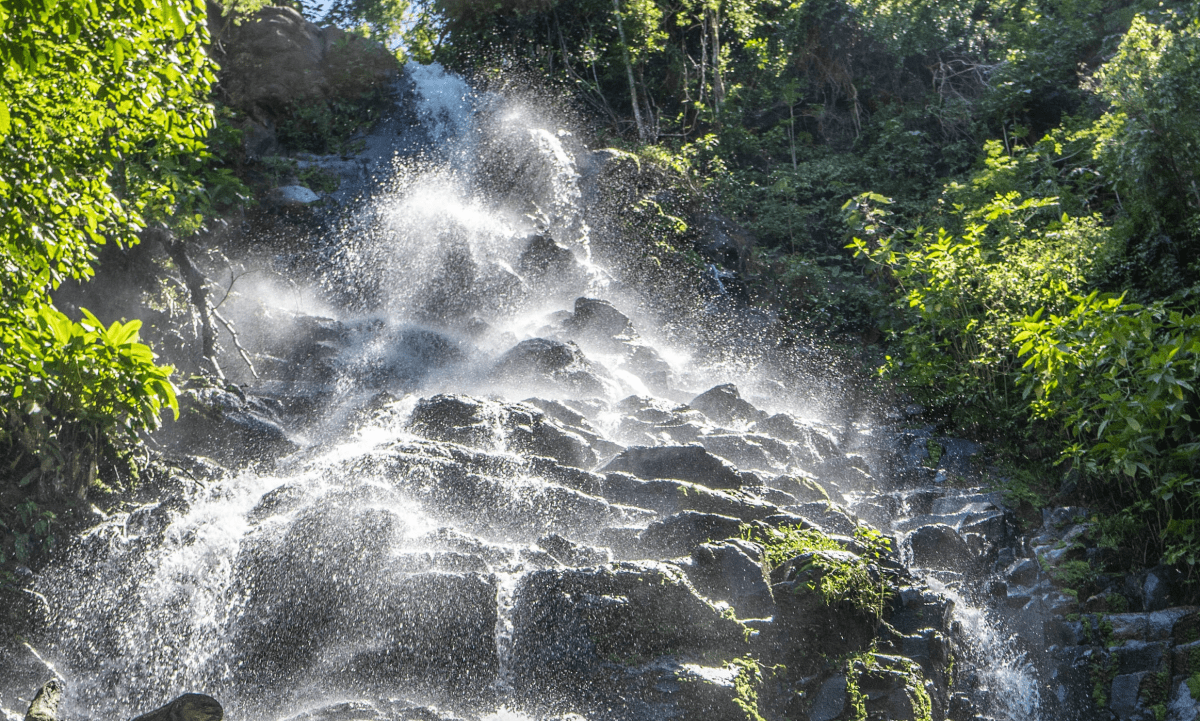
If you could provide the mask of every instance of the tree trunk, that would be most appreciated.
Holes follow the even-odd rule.
[[[725,98],[725,92],[721,67],[721,57],[719,27],[719,4],[714,3],[709,24],[711,32],[711,60],[713,71],[713,96],[715,113],[719,114]]]
[[[620,7],[620,0],[613,0],[614,8],[628,82],[635,121],[638,131],[639,139],[644,143],[647,139],[647,135],[640,109],[637,95],[636,86],[626,35],[624,30]]]

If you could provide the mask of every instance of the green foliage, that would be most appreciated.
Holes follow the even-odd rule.
[[[189,222],[197,205],[191,170],[214,118],[204,100],[214,79],[203,47],[207,38],[203,3],[186,0],[24,0],[0,6],[0,249],[0,414],[0,456],[17,485],[36,483],[42,496],[81,496],[96,476],[98,462],[121,454],[137,444],[137,433],[157,426],[159,409],[176,404],[168,367],[156,367],[150,349],[137,342],[138,323],[115,323],[107,328],[85,310],[82,323],[73,322],[50,305],[49,292],[64,280],[90,277],[97,244],[133,244],[146,216]]]
[[[13,351],[0,359],[0,383],[7,405],[5,422],[0,431],[0,447],[18,486],[49,484],[53,496],[82,495],[95,480],[99,462],[139,445],[138,432],[158,428],[160,411],[165,405],[179,414],[175,391],[168,378],[173,368],[156,366],[150,348],[138,342],[139,321],[115,322],[107,328],[85,309],[83,323],[75,323],[48,304],[9,315],[0,330],[0,343]]]
[[[1094,85],[1099,96],[1111,104],[1111,110],[1099,121],[1096,155],[1104,172],[1110,177],[1141,238],[1135,253],[1142,274],[1155,277],[1139,279],[1169,292],[1200,279],[1200,193],[1200,117],[1192,110],[1200,104],[1200,24],[1194,7],[1189,11],[1137,15],[1114,57],[1097,72]],[[1163,234],[1171,240],[1163,244],[1158,241]]]
[[[877,531],[864,527],[857,528],[855,533],[856,551],[848,557],[825,552],[845,550],[840,543],[819,531],[798,526],[783,526],[763,530],[747,526],[743,528],[743,537],[764,544],[766,562],[772,569],[802,554],[813,554],[810,567],[821,570],[820,578],[809,585],[811,590],[818,592],[827,605],[846,602],[878,619],[882,619],[884,603],[895,592],[873,563],[891,551],[891,540]]]
[[[1094,294],[1074,298],[1076,306],[1063,316],[1035,314],[1014,325],[1021,331],[1014,339],[1025,359],[1025,393],[1036,416],[1056,419],[1071,433],[1071,442],[1063,451],[1065,460],[1126,505],[1122,513],[1143,522],[1126,524],[1131,531],[1143,532],[1146,523],[1160,542],[1168,563],[1183,561],[1193,567],[1200,556],[1196,518],[1200,518],[1200,482],[1195,472],[1200,446],[1195,441],[1198,421],[1196,385],[1200,367],[1200,319],[1187,301],[1188,314],[1162,303],[1144,306]]]
[[[320,19],[321,23],[344,27],[354,27],[365,25],[370,29],[371,35],[378,38],[388,45],[403,32],[410,5],[409,0],[333,0],[324,6],[324,12]]]
[[[840,551],[844,549],[837,541],[814,529],[805,529],[799,526],[783,525],[775,528],[760,530],[748,526],[743,528],[743,538],[764,544],[765,553],[764,559],[769,567],[773,569],[794,557],[806,553],[824,551]]]
[[[1096,572],[1086,560],[1076,560],[1074,561],[1066,561],[1051,569],[1051,574],[1054,580],[1070,590],[1074,590],[1077,594],[1084,588],[1093,584],[1098,577]]]
[[[1046,305],[1057,307],[1073,292],[1079,292],[1107,254],[1108,234],[1097,217],[1074,218],[1049,211],[1057,205],[1057,198],[1022,197],[1016,190],[994,196],[977,208],[957,207],[966,222],[961,237],[940,228],[934,234],[919,227],[911,232],[892,231],[885,225],[889,212],[879,207],[888,200],[869,193],[845,204],[849,222],[862,228],[867,239],[856,236],[848,247],[868,264],[868,270],[894,289],[896,312],[888,330],[902,353],[889,358],[887,371],[901,377],[926,402],[965,421],[991,418],[1011,406],[1017,361],[1012,349],[1015,322]]]
[[[847,698],[851,711],[851,721],[865,721],[868,717],[865,703],[867,698],[860,688],[860,676],[874,666],[874,656],[868,653],[851,656],[846,662],[846,684]]]

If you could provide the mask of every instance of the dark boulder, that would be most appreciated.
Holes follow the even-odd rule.
[[[281,456],[295,452],[299,447],[283,430],[278,413],[279,407],[269,399],[246,394],[236,387],[225,388],[210,386],[186,391],[180,395],[180,417],[176,420],[167,422],[154,437],[159,444],[191,454],[211,457],[220,462],[232,465],[250,464],[266,464]]]
[[[743,422],[752,422],[765,419],[767,414],[757,409],[753,405],[742,399],[734,384],[722,384],[708,390],[693,399],[689,405],[717,423],[725,424]]]
[[[153,711],[136,717],[133,721],[222,721],[224,714],[222,706],[215,698],[202,694],[188,693],[180,696],[169,703]]]
[[[479,400],[468,396],[442,394],[419,401],[412,414],[410,426],[414,432],[427,438],[464,444],[487,449],[503,442],[510,450],[530,455],[549,457],[565,465],[584,468],[595,466],[596,457],[585,438],[560,426],[537,409],[524,404],[513,404]]]
[[[582,279],[586,274],[570,249],[557,243],[548,233],[538,233],[529,237],[527,246],[518,260],[517,270],[527,280],[536,283],[543,280],[556,281],[577,278]]]
[[[672,369],[670,365],[653,347],[637,343],[631,343],[629,353],[621,367],[637,376],[652,390],[659,393],[663,393],[669,390],[672,377]]]
[[[762,548],[738,538],[717,543],[702,543],[692,551],[690,565],[687,570],[689,578],[700,593],[712,600],[725,602],[732,606],[740,618],[764,618],[772,615],[774,611],[774,602],[768,578],[761,560]]]
[[[590,363],[575,343],[565,343],[543,338],[533,338],[522,342],[508,351],[499,358],[492,369],[491,377],[498,381],[523,385],[551,384],[575,394],[590,395],[604,395],[608,385],[603,380],[608,374],[601,368]]]
[[[699,544],[710,541],[716,541],[737,537],[743,522],[736,518],[693,511],[685,511],[653,523],[640,533],[639,543],[646,551],[656,553],[661,557],[667,558],[689,554]]]
[[[778,513],[778,508],[771,504],[739,494],[733,494],[687,482],[670,479],[642,480],[625,473],[611,472],[605,475],[601,486],[596,492],[612,503],[654,510],[661,514],[672,514],[687,510],[735,517],[745,521],[762,519]]]
[[[411,559],[393,555],[393,548],[405,531],[404,521],[396,513],[364,503],[379,500],[377,489],[364,488],[329,495],[302,512],[293,523],[276,531],[248,538],[236,560],[236,592],[244,599],[232,636],[237,655],[227,660],[240,683],[266,683],[286,687],[314,674],[350,682],[360,689],[403,680],[470,697],[482,691],[495,673],[496,586],[494,577],[471,573],[407,573]]]
[[[735,490],[741,488],[743,480],[736,468],[705,450],[702,446],[696,445],[681,446],[634,446],[626,449],[604,467],[603,472],[627,472],[644,479],[674,479],[687,481],[711,488]]]
[[[953,527],[938,523],[922,526],[912,532],[906,541],[910,546],[914,563],[917,567],[952,570],[962,570],[973,562],[973,555],[966,541]]]
[[[696,657],[743,640],[742,625],[724,617],[694,591],[679,567],[653,562],[624,562],[593,569],[573,569],[533,572],[522,579],[515,596],[511,658],[514,686],[528,691],[584,697],[606,692],[602,685],[612,679],[607,664],[635,666],[668,656]],[[617,696],[620,688],[606,690]]]
[[[564,321],[564,326],[571,335],[582,342],[592,342],[608,344],[631,340],[636,337],[636,332],[630,319],[607,301],[593,298],[580,297],[575,300],[573,316]]]

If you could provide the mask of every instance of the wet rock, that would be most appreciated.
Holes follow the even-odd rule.
[[[645,481],[623,473],[608,473],[598,494],[614,504],[651,509],[661,514],[672,514],[687,510],[730,516],[746,521],[766,518],[779,512],[775,506],[740,494],[736,495],[686,482],[664,479]]]
[[[950,621],[954,606],[953,602],[946,597],[926,589],[910,586],[901,588],[894,598],[890,623],[901,633],[907,635],[919,634],[925,629],[931,628],[945,633],[950,630]]]
[[[59,680],[53,679],[44,684],[36,693],[26,712],[25,721],[57,721],[59,708],[64,690],[64,685]]]
[[[973,555],[967,543],[955,529],[945,524],[933,524],[920,527],[908,537],[907,542],[911,547],[914,563],[920,567],[953,570],[959,570],[973,561]]]
[[[608,387],[602,378],[607,375],[602,369],[590,363],[575,343],[564,343],[543,338],[536,338],[523,341],[500,357],[493,368],[491,375],[495,380],[523,385],[552,384],[576,394],[587,395],[604,395]]]
[[[1006,569],[1003,573],[1009,582],[1019,586],[1031,586],[1036,582],[1041,572],[1041,569],[1038,563],[1032,559],[1024,558],[1026,559],[1019,559]]]
[[[799,474],[789,474],[776,476],[768,483],[773,487],[790,494],[801,504],[812,503],[836,503],[844,505],[845,499],[837,489],[822,483],[818,479]]]
[[[795,461],[810,470],[815,470],[824,464],[838,457],[839,452],[836,440],[831,431],[806,422],[802,422],[787,414],[779,413],[758,421],[753,427],[755,431],[785,441],[793,443],[792,454]]]
[[[610,458],[621,451],[623,447],[604,438],[585,416],[563,404],[556,401],[537,398],[531,398],[521,402],[527,405],[532,405],[545,413],[566,430],[583,438],[598,458],[603,459]]]
[[[820,502],[816,503],[803,503],[788,507],[786,510],[803,518],[826,533],[842,535],[852,535],[858,526],[856,520],[847,509],[829,503]]]
[[[350,343],[353,329],[334,319],[284,310],[261,303],[254,308],[253,320],[240,322],[238,327],[244,343],[255,350],[255,366],[263,382],[277,382],[285,408],[291,411],[313,404],[333,389],[322,387],[331,382],[339,368],[339,355]],[[303,384],[316,384],[315,393]]]
[[[734,384],[722,384],[706,391],[693,399],[689,405],[717,423],[727,424],[741,422],[751,422],[765,419],[767,414],[757,409],[742,398]]]
[[[503,408],[498,404],[484,402],[467,396],[449,395],[438,395],[428,399],[421,399],[413,411],[410,427],[414,432],[429,438],[475,446],[487,446],[493,444],[503,419]]]
[[[383,558],[389,544],[365,544],[361,541],[328,539],[305,524],[289,533],[279,553],[260,548],[241,560],[244,575],[238,581],[248,594],[237,630],[238,657],[231,660],[243,682],[268,682],[278,685],[311,673],[353,682],[359,688],[402,680],[469,696],[479,693],[496,671],[494,639],[496,616],[494,579],[480,575],[443,573],[395,574]]]
[[[540,233],[531,236],[518,262],[518,271],[525,277],[534,282],[544,279],[558,280],[575,277],[583,278],[584,273],[571,250],[559,244],[548,233]]]
[[[1168,703],[1168,721],[1196,721],[1200,716],[1200,699],[1197,694],[1193,694],[1190,683],[1191,679],[1177,681],[1171,690],[1171,694]]]
[[[326,705],[290,717],[285,721],[464,721],[460,717],[433,707],[419,704],[404,700],[393,699],[373,701],[348,701]]]
[[[1144,673],[1119,674],[1113,679],[1110,690],[1109,705],[1113,712],[1117,714],[1119,718],[1126,719],[1133,717],[1139,710],[1139,693]]]
[[[236,465],[249,462],[266,463],[280,456],[295,452],[299,447],[282,428],[277,410],[268,399],[245,394],[239,389],[231,390],[215,386],[185,391],[180,397],[180,418],[175,421],[168,421],[155,437],[160,444],[198,455],[210,456],[223,463]]]
[[[1168,579],[1172,574],[1171,569],[1163,567],[1157,567],[1147,571],[1141,589],[1141,599],[1144,610],[1153,612],[1166,609],[1169,604],[1169,593],[1170,585]]]
[[[607,524],[617,524],[639,518],[644,512],[637,509],[624,509],[591,495],[553,483],[523,477],[519,465],[507,466],[500,458],[491,473],[486,470],[488,456],[472,458],[474,469],[452,458],[439,460],[423,455],[394,454],[387,459],[395,462],[386,475],[397,489],[449,518],[474,525],[480,524],[532,539],[547,533],[572,533],[578,530],[599,531]]]
[[[466,360],[469,350],[463,343],[438,332],[421,328],[404,328],[395,336],[388,353],[385,357],[382,369],[386,374],[385,382],[399,380],[411,383],[419,382],[433,371],[457,365]]]
[[[916,721],[929,714],[936,718],[943,718],[943,712],[937,696],[931,699],[924,679],[917,669],[913,668],[906,659],[873,654],[874,662],[869,668],[860,662],[854,663],[859,688],[869,717]],[[933,704],[932,710],[925,706],[930,700]]]
[[[578,698],[587,706],[602,705],[627,695],[621,706],[632,702],[653,703],[654,699],[628,693],[633,689],[645,689],[645,679],[663,683],[665,674],[655,673],[652,664],[665,662],[673,672],[680,665],[663,657],[696,658],[742,639],[742,625],[723,617],[692,589],[681,570],[665,563],[616,563],[608,567],[533,572],[523,578],[515,594],[511,659],[514,686],[526,696],[544,702],[548,698]],[[663,699],[660,703],[674,705],[679,702]]]
[[[947,719],[950,721],[971,721],[977,717],[979,709],[976,703],[969,693],[959,692],[951,695],[947,711]]]
[[[275,207],[283,209],[293,209],[307,207],[319,202],[322,198],[309,188],[299,185],[286,185],[274,189],[268,195],[268,202]]]
[[[736,518],[692,511],[686,511],[652,523],[640,534],[639,542],[645,549],[658,553],[659,557],[666,558],[687,555],[698,545],[705,542],[737,537],[743,521]]]
[[[734,608],[740,618],[761,618],[771,616],[774,610],[774,601],[771,591],[768,577],[760,560],[751,557],[755,550],[761,559],[761,548],[749,549],[745,546],[756,545],[737,539],[717,543],[702,543],[692,551],[690,565],[687,569],[689,579],[700,593],[711,600],[725,602]]]
[[[630,352],[623,362],[622,367],[640,378],[653,392],[664,393],[669,390],[673,372],[669,363],[661,357],[657,351],[651,346],[638,343],[629,344]]]
[[[597,460],[586,439],[571,431],[563,428],[536,409],[522,404],[512,404],[483,401],[466,396],[443,395],[419,401],[412,414],[410,426],[414,432],[431,439],[459,443],[488,449],[502,442],[511,450],[531,455],[548,457],[568,466],[591,468]]]
[[[526,399],[522,402],[536,407],[552,418],[573,430],[586,432],[592,434],[598,433],[586,416],[557,401],[543,399],[534,397]]]
[[[606,300],[582,297],[575,300],[573,316],[564,321],[563,325],[571,337],[582,343],[591,343],[603,346],[614,346],[637,336],[630,319]]]
[[[602,565],[611,561],[611,554],[605,549],[591,547],[577,544],[558,534],[550,534],[537,539],[537,545],[543,549],[563,565],[581,567]]]
[[[1117,641],[1165,641],[1170,639],[1177,623],[1186,618],[1194,615],[1197,610],[1193,607],[1177,607],[1149,613],[1117,613],[1109,614],[1105,617],[1112,627],[1112,638]]]
[[[1164,642],[1126,641],[1124,644],[1111,650],[1111,657],[1116,659],[1118,674],[1127,674],[1144,671],[1149,672],[1157,670],[1162,662],[1166,648]]]
[[[978,475],[976,459],[983,452],[983,447],[976,443],[958,438],[943,438],[934,439],[941,451],[941,455],[937,467],[951,476],[961,478],[969,478]]]
[[[207,695],[192,693],[182,695],[160,708],[137,717],[132,721],[221,721],[224,717],[223,708],[217,700]]]
[[[0,693],[0,718],[5,718],[5,711],[11,711],[9,718],[21,718],[19,713],[28,708],[30,693],[44,685],[48,679],[58,678],[58,674],[29,643],[15,643],[11,638],[5,637],[0,645]],[[23,590],[0,589],[0,600],[7,604],[6,612],[2,620],[7,623],[3,630],[11,634],[14,617],[19,613],[34,627],[31,609],[23,608],[31,599],[31,594]]]
[[[729,461],[740,468],[774,471],[785,467],[791,454],[787,446],[767,437],[755,437],[744,434],[712,434],[702,436],[697,440],[707,450],[713,454]]]
[[[681,480],[716,489],[739,489],[742,484],[742,478],[735,468],[698,445],[681,446],[658,446],[654,447],[638,446],[628,448],[602,468],[603,472],[627,472],[644,479],[656,479],[661,478]]]
[[[1189,642],[1181,643],[1171,649],[1173,669],[1175,673],[1187,676],[1200,673],[1200,639]],[[1193,637],[1191,633],[1183,636],[1177,636],[1176,641]]]
[[[824,681],[819,688],[812,704],[809,717],[810,721],[832,721],[841,716],[847,706],[847,680],[845,674],[838,674]]]

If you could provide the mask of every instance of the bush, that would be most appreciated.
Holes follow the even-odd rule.
[[[1200,156],[1200,118],[1194,110],[1200,106],[1200,24],[1194,7],[1191,13],[1167,14],[1156,25],[1148,15],[1137,15],[1116,56],[1103,66],[1096,76],[1094,86],[1101,98],[1111,103],[1111,109],[1098,124],[1098,141],[1095,154],[1118,194],[1123,207],[1136,225],[1138,241],[1133,248],[1132,259],[1137,265],[1131,279],[1161,297],[1200,280]]]
[[[1144,306],[1092,293],[1061,316],[1039,312],[1015,324],[1024,362],[1024,395],[1031,398],[1034,415],[1061,423],[1070,435],[1062,456],[1094,489],[1093,496],[1110,505],[1110,509],[1134,522],[1105,524],[1122,537],[1109,539],[1109,544],[1138,544],[1162,555],[1166,563],[1184,562],[1193,569],[1200,558],[1200,443],[1200,397],[1195,389],[1200,381],[1200,317],[1196,313],[1196,299],[1189,294],[1173,309],[1163,302]]]
[[[49,305],[23,310],[21,317],[7,317],[0,333],[0,343],[13,351],[0,360],[0,386],[9,401],[4,425],[0,430],[0,446],[20,487],[36,484],[42,498],[81,497],[96,478],[100,462],[111,461],[139,443],[138,432],[158,428],[160,410],[166,405],[179,413],[174,389],[168,379],[173,368],[156,366],[150,349],[137,341],[141,321],[115,322],[107,328],[85,309],[83,323],[75,323]]]
[[[1109,252],[1108,231],[1097,216],[1077,217],[1056,214],[1057,198],[1023,198],[1015,191],[993,197],[980,208],[958,210],[968,220],[963,235],[956,237],[944,228],[906,232],[885,228],[887,199],[870,193],[847,203],[847,216],[869,240],[856,237],[848,247],[868,262],[870,270],[894,290],[895,306],[888,330],[897,347],[884,370],[903,380],[925,402],[965,424],[980,423],[1010,409],[1016,400],[1013,393],[1017,362],[1012,344],[1016,331],[1012,324],[1043,307],[1057,308],[1073,293],[1080,293]]]
[[[168,367],[155,366],[150,349],[137,341],[138,323],[115,323],[107,328],[88,312],[77,324],[52,307],[49,293],[64,280],[90,278],[98,244],[135,244],[147,212],[159,217],[189,216],[197,186],[187,171],[204,152],[204,138],[212,123],[212,108],[204,101],[214,80],[205,50],[205,3],[194,0],[29,0],[0,6],[0,360],[0,457],[12,479],[0,491],[35,483],[41,497],[80,497],[95,479],[99,463],[122,455],[138,445],[138,432],[157,427],[160,408],[176,404]]]

